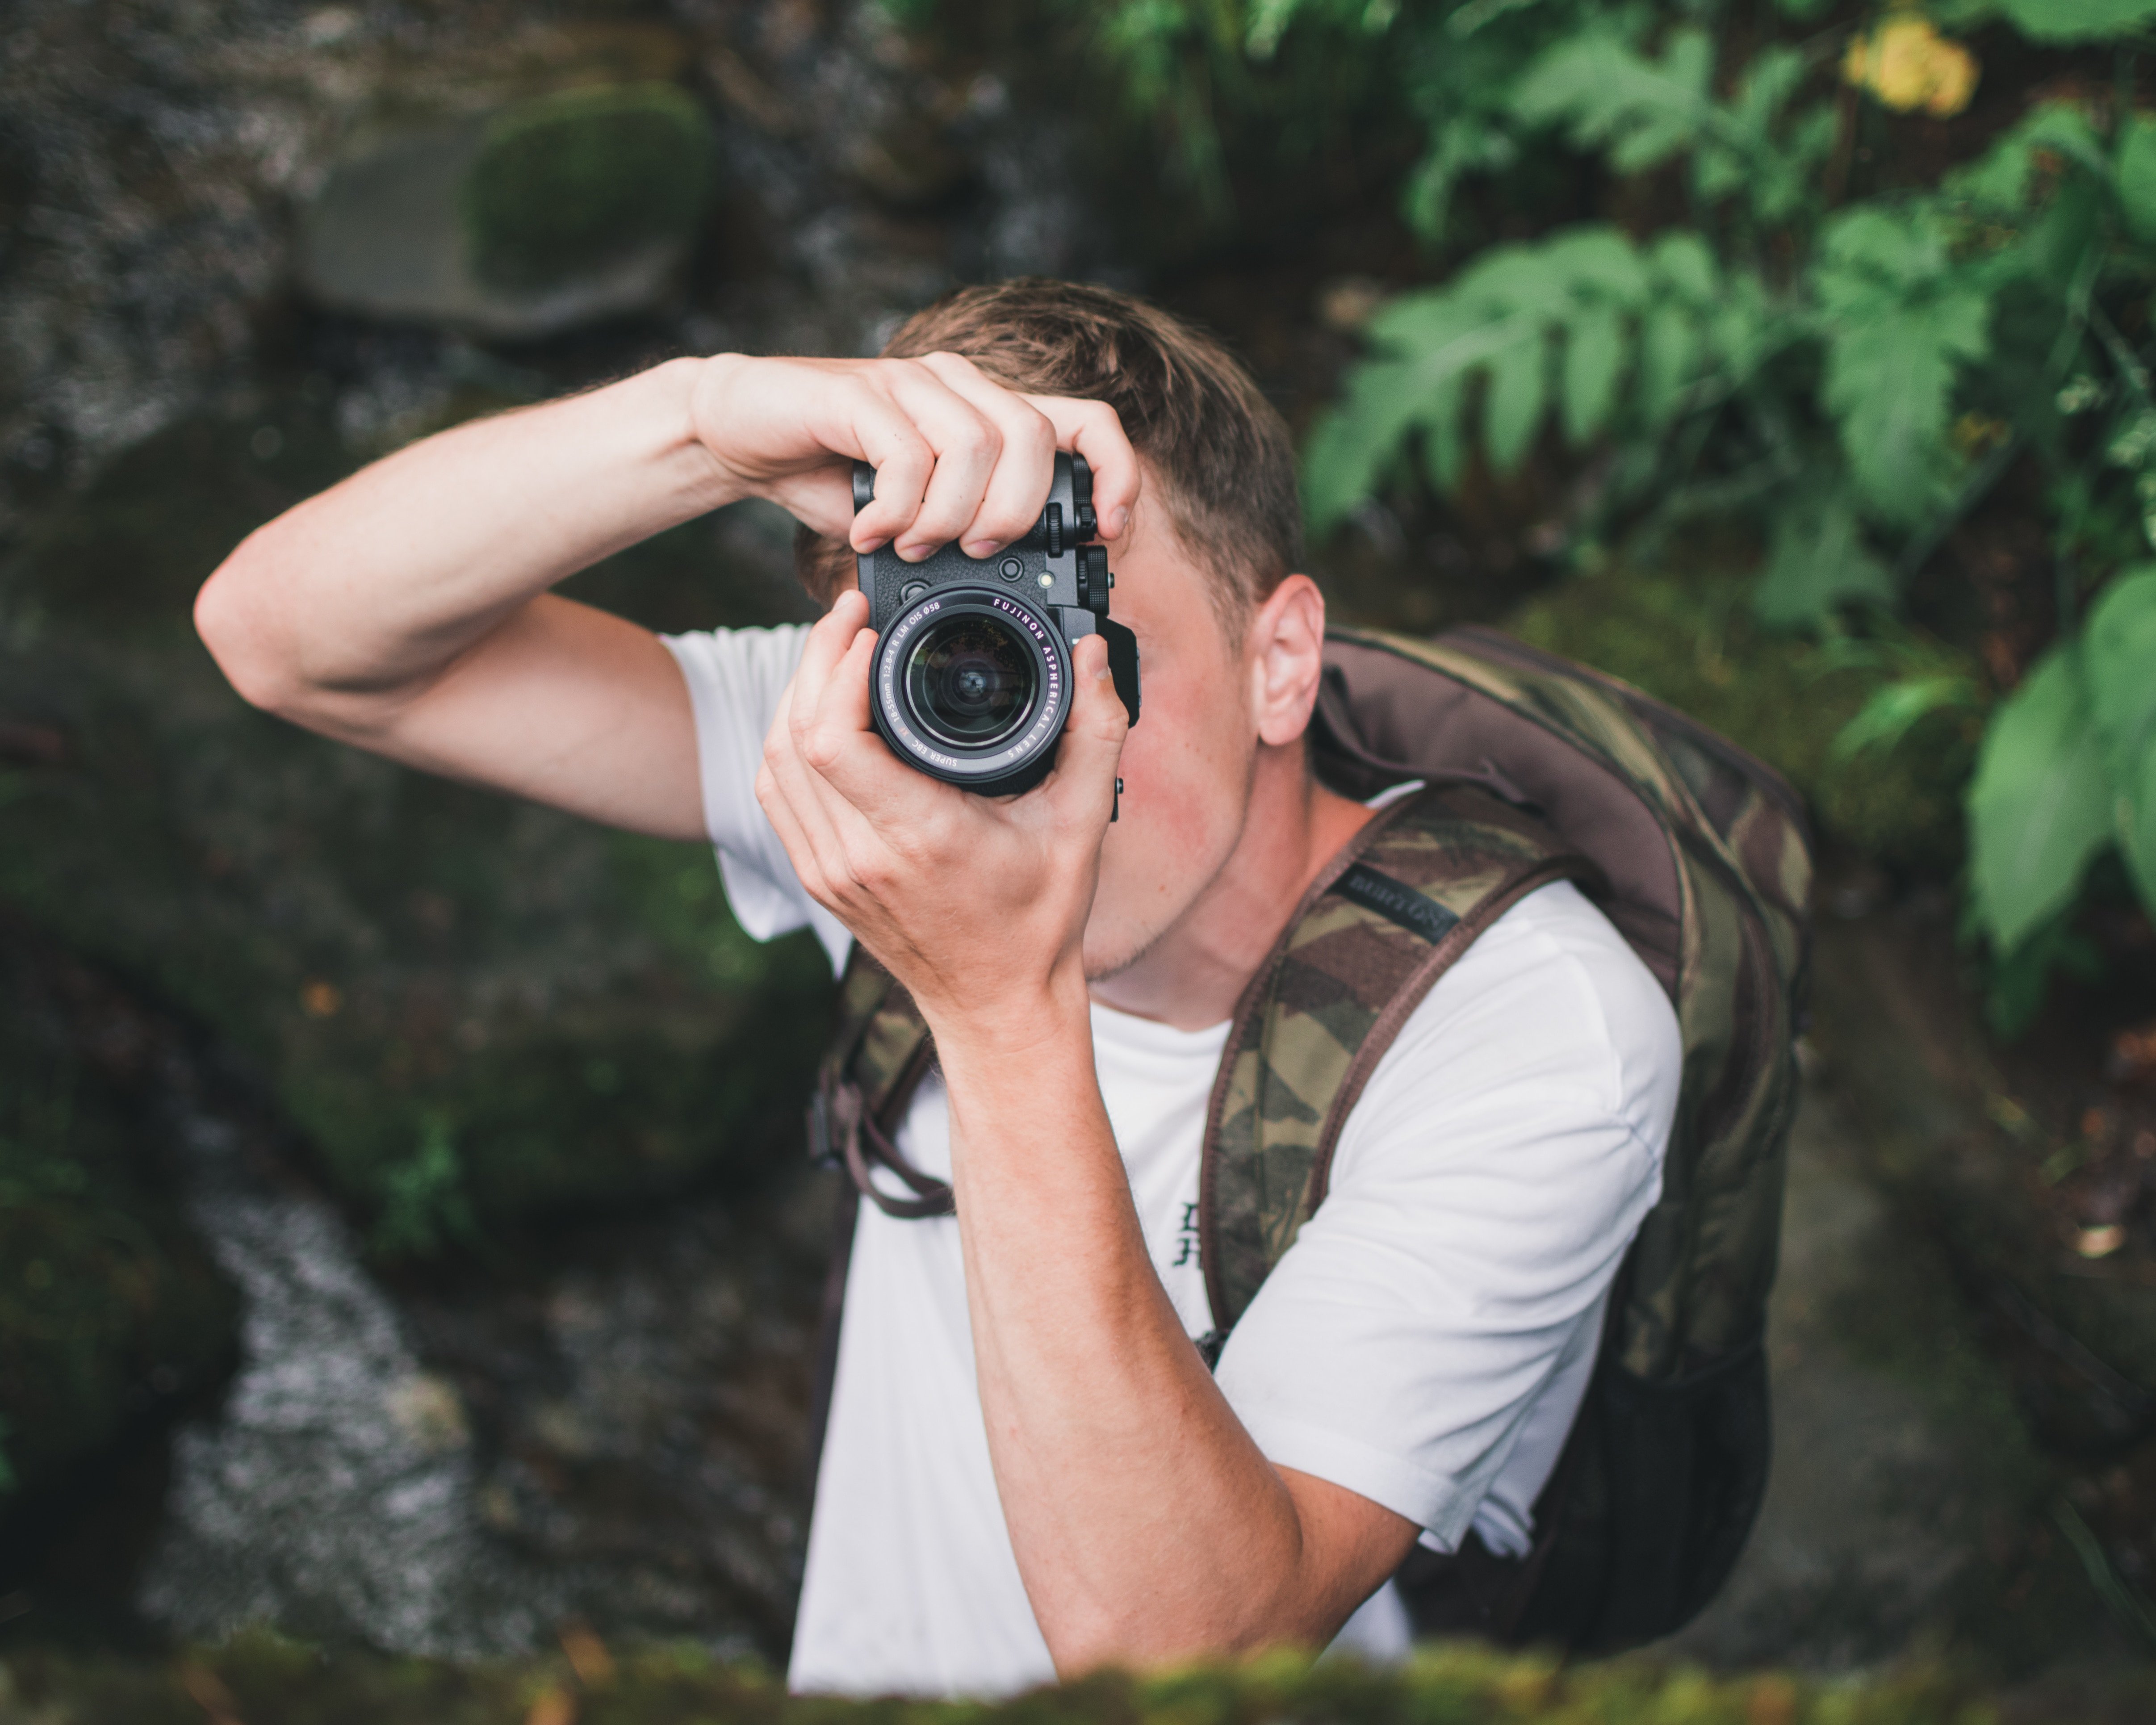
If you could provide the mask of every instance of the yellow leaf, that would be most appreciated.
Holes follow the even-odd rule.
[[[1869,35],[1853,39],[1843,62],[1844,81],[1871,92],[1883,105],[1902,113],[1921,110],[1935,118],[1947,118],[1963,110],[1974,95],[1981,66],[1967,48],[1941,37],[1928,19],[1904,17],[1885,23]]]

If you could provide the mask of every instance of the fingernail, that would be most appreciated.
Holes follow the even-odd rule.
[[[1110,524],[1110,536],[1119,536],[1127,527],[1129,517],[1128,508],[1117,508],[1111,516]]]
[[[962,547],[965,555],[976,559],[984,559],[997,548],[995,542],[983,539],[967,542]]]

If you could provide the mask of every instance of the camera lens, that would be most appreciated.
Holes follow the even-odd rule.
[[[990,615],[963,614],[938,620],[924,630],[906,664],[904,680],[907,703],[919,723],[948,745],[973,748],[993,746],[1019,729],[1034,706],[1038,681],[1034,655],[1009,624]]]

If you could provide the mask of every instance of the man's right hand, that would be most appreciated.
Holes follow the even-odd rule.
[[[860,552],[894,541],[900,557],[916,561],[954,540],[971,556],[984,556],[1031,531],[1047,498],[1056,449],[1082,454],[1092,468],[1101,536],[1112,540],[1124,531],[1140,487],[1139,466],[1113,409],[1103,403],[1017,393],[993,381],[966,357],[936,353],[921,358],[870,361],[716,358],[706,362],[691,398],[691,420],[706,448],[742,492],[773,500],[819,534],[847,540]],[[865,459],[878,470],[875,501],[855,516],[851,490],[851,464]]]
[[[548,593],[558,581],[640,539],[742,497],[762,496],[862,551],[895,538],[903,556],[919,557],[953,538],[984,550],[1028,531],[1045,499],[1054,448],[1086,454],[1105,537],[1123,531],[1139,488],[1140,469],[1112,410],[1102,403],[1021,396],[951,355],[890,362],[721,357],[673,362],[588,394],[458,427],[387,458],[255,531],[209,578],[197,602],[198,628],[220,665],[246,699],[309,727],[426,769],[521,795],[619,826],[683,839],[704,836],[693,712],[670,655],[648,629]],[[858,458],[878,465],[875,501],[854,516],[850,466]]]

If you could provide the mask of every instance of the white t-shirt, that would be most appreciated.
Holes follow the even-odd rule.
[[[1268,1459],[1341,1485],[1414,1522],[1435,1549],[1453,1550],[1471,1527],[1494,1550],[1525,1550],[1532,1513],[1586,1388],[1609,1286],[1627,1245],[1656,1198],[1681,1070],[1678,1027],[1667,997],[1605,918],[1568,882],[1532,892],[1496,922],[1431,990],[1378,1065],[1339,1138],[1329,1196],[1261,1287],[1222,1351],[1216,1382]],[[1053,1678],[1053,1665],[1024,1593],[997,1495],[980,1409],[955,1220],[898,1220],[861,1205],[788,1681],[802,1692],[995,1695]],[[735,915],[759,939],[808,924],[839,966],[850,937],[804,893],[752,792],[762,741],[806,634],[799,627],[670,638],[696,709],[707,823]],[[1228,1026],[1185,1032],[1095,1004],[1091,1014],[1099,1081],[1154,1266],[1190,1334],[1211,1329],[1194,1234],[1204,1115]],[[949,1174],[947,1097],[935,1076],[922,1083],[897,1139],[924,1171]],[[1406,1616],[1389,1584],[1354,1615],[1337,1644],[1379,1658],[1405,1651]]]

